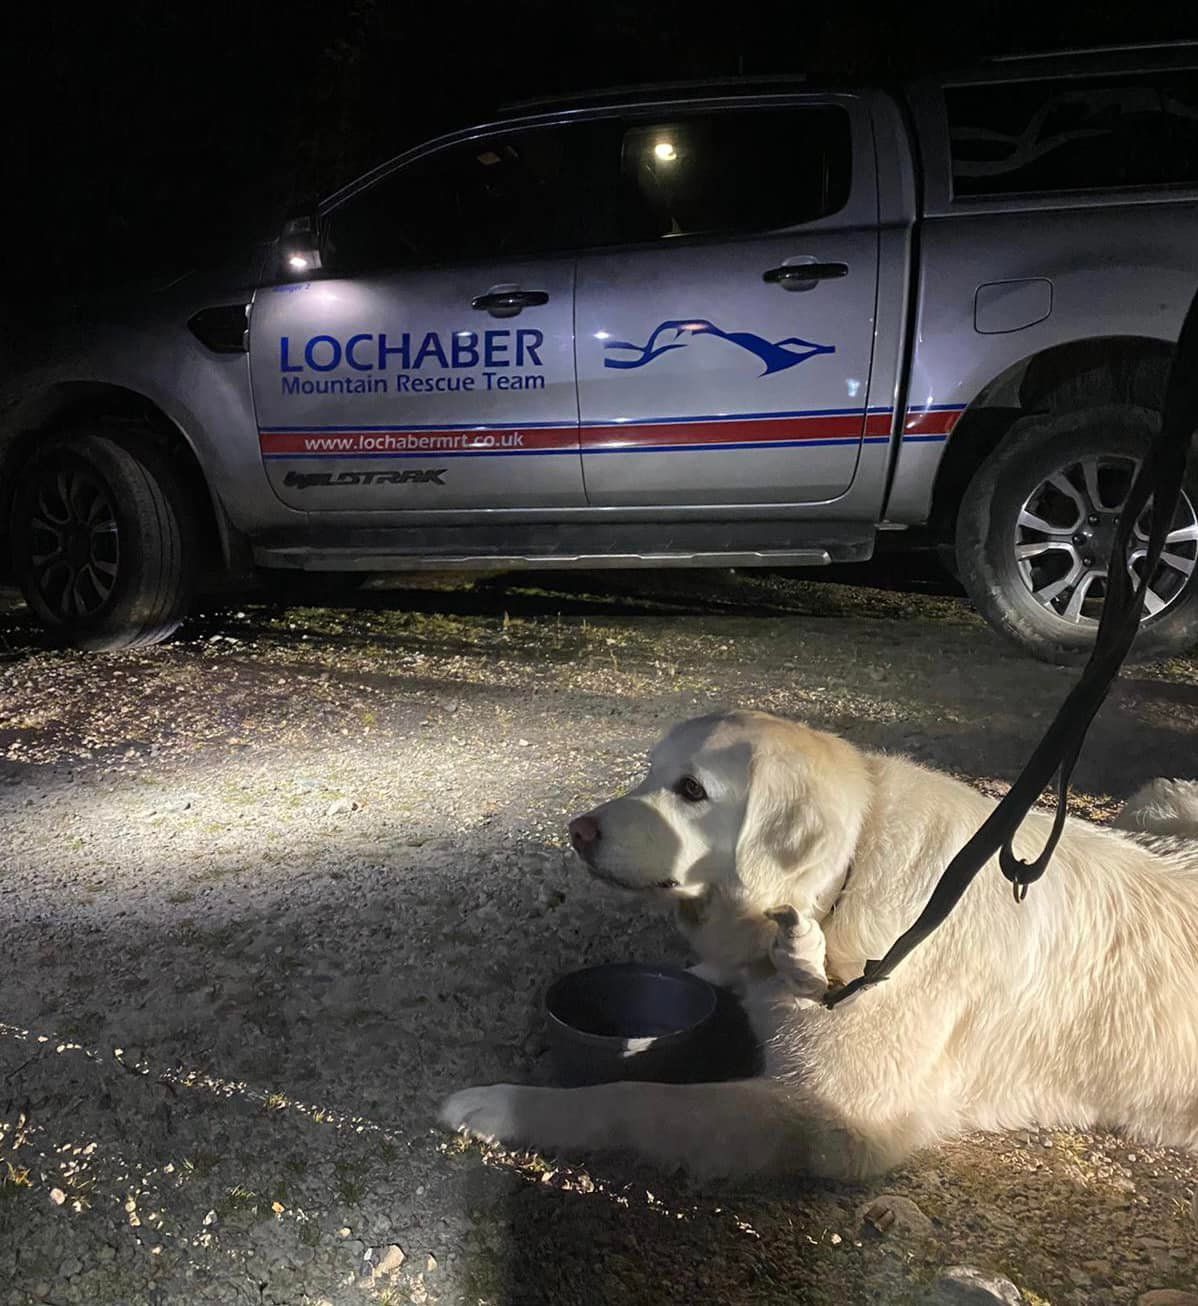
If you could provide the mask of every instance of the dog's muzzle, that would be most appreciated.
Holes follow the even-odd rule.
[[[568,826],[572,846],[577,854],[589,865],[593,865],[593,858],[601,837],[599,822],[589,813],[573,819]]]
[[[568,826],[572,847],[593,875],[605,882],[627,890],[640,891],[653,889],[664,890],[678,888],[678,881],[673,879],[645,883],[626,880],[599,867],[596,860],[602,837],[598,820],[592,814],[587,813],[572,820]]]

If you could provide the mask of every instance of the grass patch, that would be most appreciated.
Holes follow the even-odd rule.
[[[226,1192],[224,1196],[213,1205],[220,1221],[244,1226],[270,1218],[273,1214],[269,1198],[241,1184],[237,1184]]]
[[[215,1169],[222,1159],[218,1154],[206,1151],[201,1149],[192,1154],[189,1158],[185,1158],[182,1164],[183,1171],[186,1177],[205,1178]]]
[[[343,1205],[355,1207],[360,1205],[365,1194],[365,1189],[361,1177],[363,1167],[361,1163],[339,1161],[334,1163],[336,1177],[335,1190],[338,1199]]]
[[[28,1167],[14,1166],[12,1162],[5,1160],[5,1171],[0,1176],[0,1194],[11,1197],[19,1188],[32,1188]]]

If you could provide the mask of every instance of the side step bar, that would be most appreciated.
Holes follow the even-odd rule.
[[[717,553],[489,555],[413,555],[398,553],[365,553],[348,549],[255,549],[255,561],[261,567],[326,571],[508,570],[669,568],[778,567],[827,566],[833,561],[826,550],[801,550],[766,552]]]
[[[709,522],[675,521],[602,523],[556,522],[334,529],[318,523],[307,532],[261,540],[254,546],[254,559],[259,567],[315,571],[507,570],[511,569],[602,568],[807,567],[868,560],[874,551],[873,523],[848,523],[726,520]]]

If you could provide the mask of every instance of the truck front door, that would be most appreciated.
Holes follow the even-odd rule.
[[[579,448],[573,340],[573,258],[563,253],[574,241],[556,212],[565,199],[561,154],[570,147],[565,135],[545,129],[463,141],[417,159],[334,208],[325,217],[324,269],[318,279],[269,286],[258,293],[251,313],[250,356],[263,462],[274,491],[293,508],[311,511],[425,511],[441,509],[579,506],[584,503]]]

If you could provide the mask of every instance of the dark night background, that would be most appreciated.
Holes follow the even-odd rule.
[[[286,210],[432,134],[488,115],[505,102],[599,86],[715,76],[806,73],[818,81],[892,80],[987,54],[1198,35],[1198,25],[1181,5],[1016,6],[985,1],[941,10],[855,3],[717,6],[679,0],[637,4],[626,0],[392,4],[376,0],[266,2],[180,5],[140,3],[48,8],[11,29],[6,193],[11,232],[4,243],[9,308],[25,296],[183,269],[215,248],[271,236]]]

